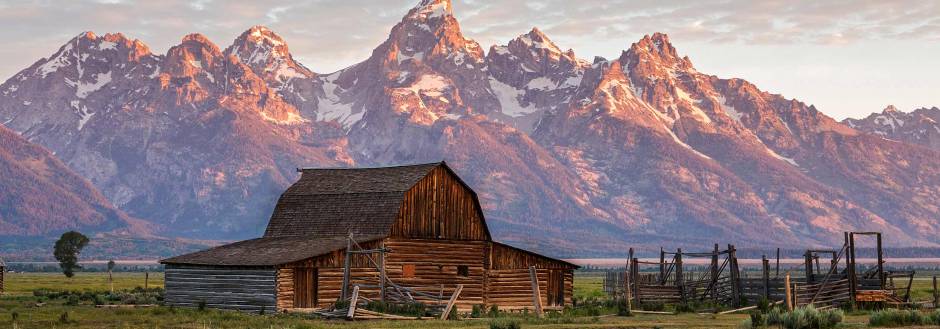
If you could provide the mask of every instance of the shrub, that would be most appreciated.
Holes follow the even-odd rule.
[[[765,297],[761,297],[759,301],[758,300],[757,308],[760,312],[764,313],[768,312],[770,308],[770,304],[768,299]]]
[[[365,308],[377,312],[383,313],[417,317],[422,317],[427,315],[427,307],[422,303],[390,303],[378,301],[374,301],[366,304]]]
[[[201,312],[205,311],[206,309],[206,301],[204,300],[200,300],[197,304],[197,310]]]
[[[936,325],[940,325],[940,310],[936,310],[930,314],[926,317],[927,324]]]
[[[820,311],[811,306],[797,308],[791,312],[781,314],[779,320],[779,325],[787,329],[825,329],[832,328],[842,322],[843,318],[843,313],[840,309]],[[772,315],[768,314],[766,325],[778,324],[778,319],[771,319]]]
[[[664,311],[665,309],[665,304],[658,302],[643,302],[645,303],[641,303],[640,308],[645,311]]]
[[[779,309],[775,308],[772,308],[766,315],[766,326],[782,325],[782,314]]]
[[[69,295],[66,302],[66,305],[71,306],[76,306],[79,304],[80,300],[79,296],[77,295]]]
[[[885,309],[873,312],[869,318],[869,325],[872,326],[891,327],[933,324],[937,324],[936,322],[930,323],[940,316],[937,311],[925,317],[921,312],[914,310]]]
[[[632,312],[631,311],[627,306],[625,302],[619,302],[617,305],[617,315],[620,316],[632,316]]]
[[[520,329],[521,327],[519,322],[515,320],[511,319],[495,319],[489,323],[489,329]]]
[[[496,318],[500,316],[500,312],[497,305],[492,305],[490,308],[488,313],[489,317],[494,318]]]
[[[756,328],[753,324],[752,319],[744,319],[746,320],[742,320],[742,322],[738,324],[737,328],[744,329]]]
[[[469,315],[473,318],[480,318],[482,315],[484,306],[476,304],[472,306],[471,315]]]
[[[65,324],[69,324],[71,322],[68,311],[66,311],[62,313],[59,318],[59,323]]]
[[[762,326],[765,324],[765,318],[763,313],[759,311],[754,311],[750,313],[750,319],[751,325],[754,329],[755,328]]]

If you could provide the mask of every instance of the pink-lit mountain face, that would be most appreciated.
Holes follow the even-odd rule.
[[[81,35],[0,86],[0,123],[55,152],[71,169],[92,181],[118,208],[166,227],[164,234],[192,237],[226,238],[258,235],[279,193],[296,178],[295,167],[375,166],[447,160],[479,194],[495,236],[528,247],[568,254],[614,254],[631,245],[679,244],[700,246],[725,241],[777,244],[836,244],[844,230],[883,231],[900,245],[936,245],[940,226],[935,200],[940,200],[940,152],[883,137],[835,121],[812,106],[763,91],[741,79],[724,79],[698,72],[689,58],[680,56],[666,35],[657,33],[635,42],[617,58],[586,61],[557,45],[538,28],[488,50],[463,35],[449,1],[423,1],[408,12],[367,60],[334,73],[314,73],[292,58],[286,41],[265,27],[251,27],[223,51],[201,35],[188,35],[165,55],[152,54],[143,43],[119,35]]]
[[[844,119],[843,123],[853,128],[889,139],[928,147],[940,151],[940,108],[920,108],[910,112],[902,112],[893,106],[889,106],[880,113],[874,113],[863,119]]]

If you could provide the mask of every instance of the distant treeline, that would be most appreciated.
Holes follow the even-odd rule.
[[[57,264],[41,263],[7,263],[6,271],[17,272],[51,272],[53,273],[62,271]],[[164,268],[162,264],[146,265],[125,265],[117,264],[114,270],[116,272],[163,272]],[[82,269],[77,272],[107,272],[107,264],[83,264]]]

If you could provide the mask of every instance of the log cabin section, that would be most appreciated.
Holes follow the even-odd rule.
[[[534,308],[532,283],[528,268],[535,265],[542,307],[560,307],[571,304],[573,273],[576,265],[492,241],[477,195],[444,162],[409,166],[356,169],[303,169],[301,178],[280,197],[263,237],[163,260],[167,270],[167,300],[169,305],[190,306],[206,303],[207,307],[235,309],[258,312],[262,309],[282,311],[322,308],[334,303],[341,297],[348,242],[356,246],[352,249],[383,250],[382,256],[351,253],[349,286],[360,285],[359,296],[379,301],[385,294],[375,284],[383,269],[389,281],[431,295],[448,298],[460,284],[464,287],[456,303],[459,312],[467,312],[475,305],[497,305],[501,308]],[[220,278],[227,282],[252,283],[258,294],[272,298],[247,300],[234,297],[230,303],[217,302],[221,295],[240,296],[244,291],[211,282]],[[265,271],[266,278],[250,278],[240,273],[246,269]],[[432,299],[414,296],[418,302],[439,303],[442,298]],[[193,266],[209,274],[201,279],[193,273]]]

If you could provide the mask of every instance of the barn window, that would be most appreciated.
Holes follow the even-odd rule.
[[[405,278],[411,278],[415,277],[415,264],[403,264],[402,267],[402,277]]]
[[[469,277],[469,267],[466,265],[460,265],[458,266],[457,267],[457,274],[458,276]]]

